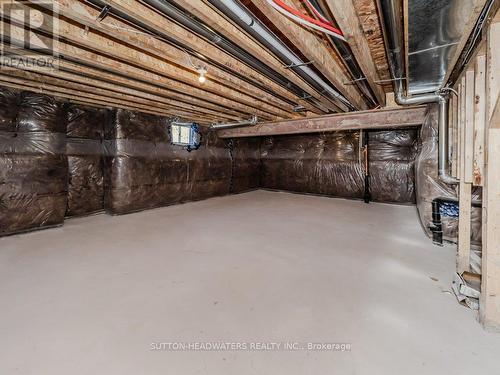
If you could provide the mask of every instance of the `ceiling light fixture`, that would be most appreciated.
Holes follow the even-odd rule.
[[[197,70],[199,74],[199,78],[198,79],[201,84],[205,83],[206,82],[206,78],[207,70],[205,68],[201,68],[201,67],[197,69]]]

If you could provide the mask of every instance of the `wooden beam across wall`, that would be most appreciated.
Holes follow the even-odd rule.
[[[246,127],[219,131],[218,135],[223,138],[228,138],[295,134],[329,132],[334,131],[368,129],[389,129],[419,126],[423,123],[427,110],[427,106],[418,106],[414,107],[395,108],[343,113],[302,119],[263,123],[251,127]]]

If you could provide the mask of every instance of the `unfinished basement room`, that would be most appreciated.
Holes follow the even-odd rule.
[[[0,375],[267,375],[322,374],[499,375],[500,367],[500,0],[0,0]]]

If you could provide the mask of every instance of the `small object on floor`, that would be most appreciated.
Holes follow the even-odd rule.
[[[474,276],[474,274],[468,272],[464,272],[465,278],[459,274],[455,272],[454,278],[452,282],[452,289],[458,301],[462,304],[468,307],[473,310],[479,310],[480,283],[480,278],[478,282],[477,276]],[[468,281],[464,280],[467,279]]]

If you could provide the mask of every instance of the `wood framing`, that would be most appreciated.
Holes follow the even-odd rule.
[[[459,214],[458,245],[457,270],[461,273],[470,269],[471,224],[472,182],[473,137],[472,135],[474,116],[474,71],[469,69],[462,78],[462,103],[464,116],[460,132],[461,142],[460,167],[461,171],[460,175],[459,194]]]
[[[486,56],[484,51],[475,58],[475,96],[474,119],[474,146],[473,169],[473,184],[476,186],[483,186],[484,166],[484,153],[485,141],[486,119]]]
[[[351,0],[347,0],[340,2],[333,0],[325,0],[334,15],[336,21],[343,33],[360,67],[363,72],[370,87],[374,93],[380,105],[383,107],[385,106],[385,93],[381,85],[379,85],[375,82],[380,80],[369,46],[353,4]]]
[[[486,329],[493,330],[500,332],[500,95],[500,80],[498,67],[500,67],[500,51],[497,46],[500,39],[500,11],[496,15],[487,31],[487,91],[488,125],[485,137],[487,146],[485,158],[485,177],[483,191],[482,240],[482,279],[480,303],[480,321]]]
[[[251,127],[224,130],[219,132],[219,136],[223,138],[262,136],[293,134],[314,133],[345,130],[401,128],[416,126],[420,126],[423,122],[427,109],[426,105],[416,107],[394,108],[387,109],[353,112],[336,114],[295,120],[264,123]]]
[[[269,4],[266,0],[251,0],[254,5],[265,12],[266,16],[274,25],[278,29],[296,46],[309,61],[314,61],[314,64],[320,71],[339,91],[343,95],[358,109],[367,109],[367,105],[361,95],[353,85],[344,85],[344,83],[351,80],[343,68],[336,62],[332,56],[332,52],[317,38],[315,34],[295,23],[276,11]]]

